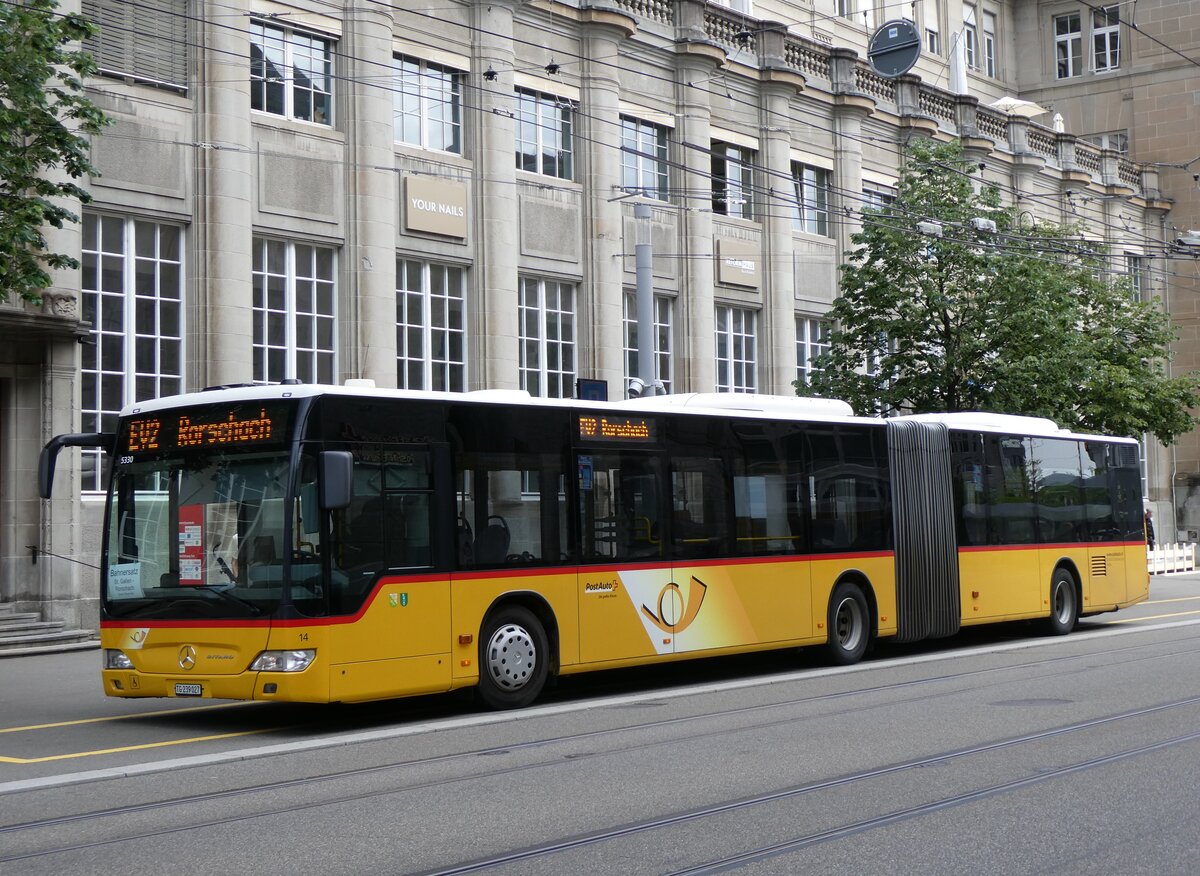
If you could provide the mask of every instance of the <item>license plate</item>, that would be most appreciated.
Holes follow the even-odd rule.
[[[176,683],[174,687],[176,696],[202,696],[202,685],[193,683]]]

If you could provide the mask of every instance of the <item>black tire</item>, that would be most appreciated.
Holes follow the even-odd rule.
[[[1079,600],[1074,578],[1068,570],[1059,567],[1053,574],[1050,586],[1050,614],[1043,626],[1045,634],[1058,636],[1068,634],[1075,628],[1079,613]]]
[[[828,638],[825,648],[829,661],[836,665],[850,665],[858,662],[865,654],[871,640],[871,616],[868,602],[860,587],[850,581],[844,581],[835,587],[830,599],[827,615]]]
[[[547,679],[550,655],[547,636],[541,623],[533,613],[522,607],[513,605],[501,608],[488,617],[482,629],[479,645],[479,696],[488,707],[495,709],[523,708],[533,702],[541,692]]]

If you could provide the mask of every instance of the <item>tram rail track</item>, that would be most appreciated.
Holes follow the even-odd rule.
[[[35,836],[38,831],[69,825],[317,785],[455,761],[548,748],[637,731],[815,704],[856,696],[916,688],[1049,665],[1056,669],[1038,677],[1049,678],[1089,671],[1090,667],[1073,665],[1094,655],[1081,654],[920,678],[717,711],[642,722],[603,729],[372,766],[138,804],[108,808],[2,826],[0,836],[13,839]],[[717,814],[731,807],[743,808],[1015,746],[1200,703],[1200,697],[1190,697],[974,746],[948,751],[871,770],[789,788],[701,810],[685,812],[641,824],[574,839],[550,847],[521,853],[525,858],[546,855],[561,847],[572,848]],[[215,827],[250,817],[258,818],[418,791],[456,783],[542,768],[563,762],[562,754],[553,757],[439,780],[330,796],[302,803],[256,809],[252,814],[200,820],[95,840],[0,855],[0,864]],[[647,748],[732,733],[745,733],[803,719],[787,716],[732,728],[719,727],[632,747]],[[821,719],[928,700],[963,693],[958,686],[952,690],[804,716]],[[1134,657],[1124,663],[1164,659],[1196,653],[1200,648],[1162,650],[1161,644],[1128,646],[1120,651],[1133,652],[1154,648],[1156,652]],[[607,749],[567,756],[574,760],[614,755],[615,751]],[[483,865],[475,862],[462,868],[436,871],[440,873],[477,872]],[[491,859],[487,866],[503,864],[508,858]],[[631,746],[623,744],[620,752],[629,753]]]

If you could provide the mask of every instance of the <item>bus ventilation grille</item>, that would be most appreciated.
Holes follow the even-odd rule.
[[[1107,557],[1103,555],[1090,557],[1090,572],[1092,577],[1107,577]]]
[[[953,635],[959,630],[961,618],[958,563],[948,429],[944,424],[889,420],[887,433],[889,461],[892,474],[897,604],[897,640],[902,642]]]

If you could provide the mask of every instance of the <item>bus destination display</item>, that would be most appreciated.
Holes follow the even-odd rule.
[[[121,452],[130,454],[198,448],[224,447],[240,447],[279,442],[286,434],[286,410],[278,405],[260,405],[191,409],[184,411],[165,411],[126,421],[124,440],[121,445]]]
[[[597,441],[609,441],[625,443],[651,443],[657,441],[657,431],[655,421],[644,418],[580,415],[578,419],[579,435],[580,440]]]

